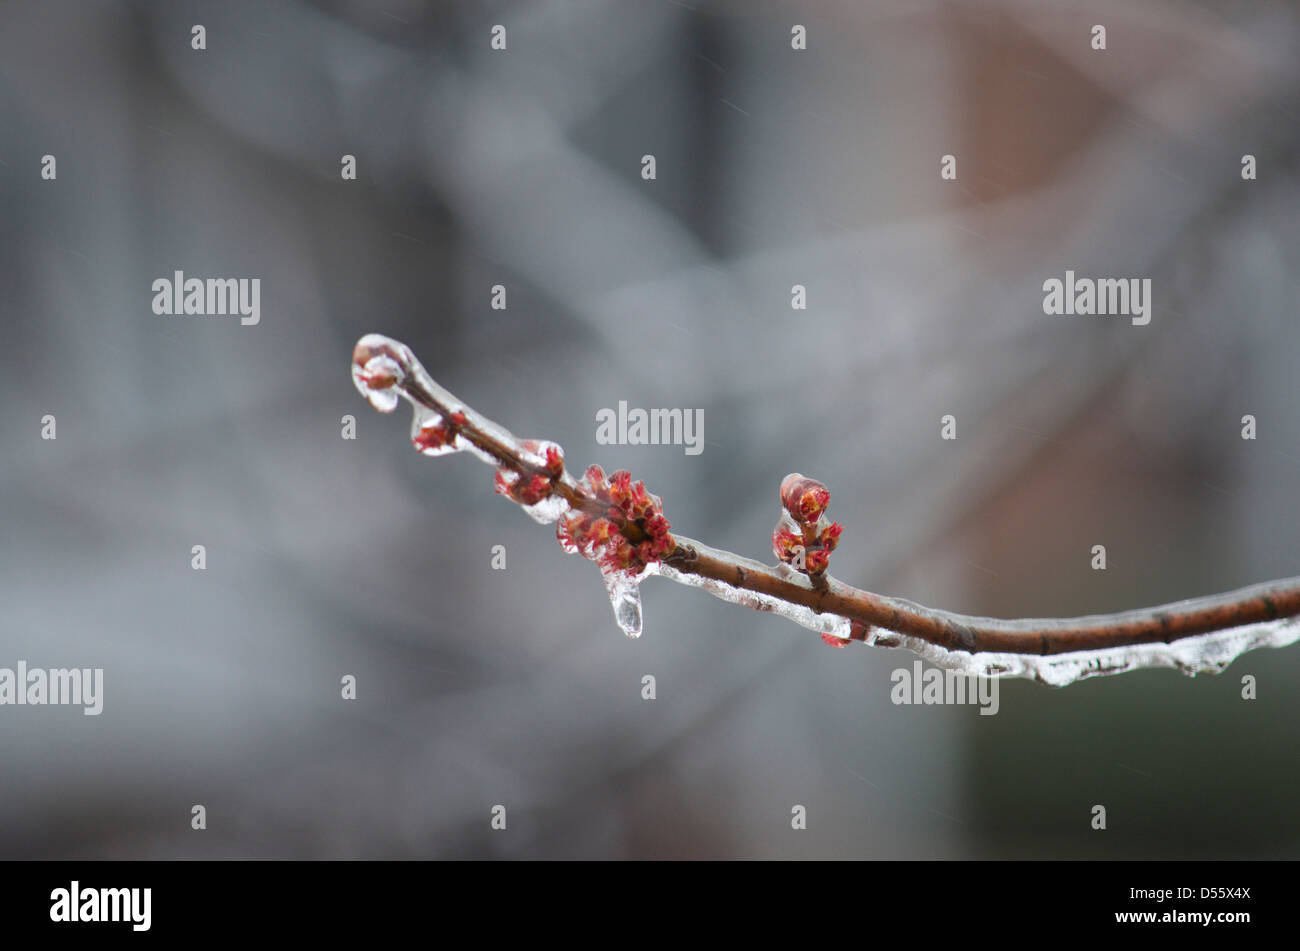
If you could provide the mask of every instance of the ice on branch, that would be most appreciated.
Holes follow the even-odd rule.
[[[599,567],[619,626],[630,637],[639,637],[642,629],[640,582],[651,573],[655,573],[662,559],[674,549],[674,543],[659,498],[647,492],[642,482],[633,483],[629,472],[620,470],[607,479],[601,466],[593,465],[588,468],[580,485],[601,511],[576,511],[566,514],[557,527],[557,537],[565,550],[595,561]]]
[[[464,406],[432,379],[407,347],[380,334],[363,336],[354,349],[352,371],[355,386],[378,411],[392,412],[402,397],[413,406],[411,444],[424,455],[438,456],[467,451],[496,466],[495,491],[520,505],[526,514],[541,524],[557,523],[557,538],[566,551],[581,555],[597,564],[618,626],[629,637],[639,637],[643,626],[639,584],[675,546],[660,500],[623,470],[607,478],[599,466],[591,466],[579,483],[566,473],[563,449],[555,442],[520,438]]]
[[[771,537],[777,564],[771,567],[672,533],[660,499],[624,470],[608,475],[594,464],[576,481],[565,469],[563,449],[551,441],[522,439],[466,406],[435,382],[405,345],[376,333],[360,339],[353,352],[352,375],[357,389],[379,412],[393,412],[401,398],[413,405],[411,440],[418,452],[435,457],[464,451],[496,467],[495,488],[539,523],[555,525],[560,546],[597,564],[619,628],[631,638],[642,632],[641,582],[655,574],[705,591],[729,603],[775,614],[820,634],[827,644],[843,648],[856,640],[875,647],[906,648],[940,666],[983,677],[1024,677],[1055,686],[1139,669],[1168,667],[1191,675],[1220,672],[1242,654],[1261,647],[1285,647],[1300,640],[1300,577],[1159,607],[1093,617],[1009,620],[963,616],[856,589],[829,576],[829,559],[842,537],[842,526],[826,517],[831,494],[824,484],[794,472],[780,484],[781,515]]]
[[[1300,618],[1290,617],[1185,638],[1168,644],[1158,642],[1122,647],[1048,655],[950,652],[915,638],[896,636],[891,646],[905,647],[937,665],[980,676],[1028,678],[1052,686],[1061,687],[1084,680],[1142,669],[1171,668],[1189,676],[1220,673],[1241,656],[1256,649],[1286,647],[1300,640]]]

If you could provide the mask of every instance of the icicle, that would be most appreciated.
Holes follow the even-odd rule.
[[[658,573],[652,566],[638,575],[634,575],[625,570],[602,566],[600,570],[611,604],[616,621],[623,633],[631,638],[641,637],[643,623],[642,603],[639,582],[651,574]]]

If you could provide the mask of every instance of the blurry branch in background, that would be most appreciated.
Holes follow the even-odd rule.
[[[1218,672],[1246,651],[1265,646],[1282,647],[1300,639],[1300,577],[1269,582],[1230,592],[1147,609],[1067,619],[997,619],[960,615],[857,589],[828,576],[826,567],[843,529],[825,517],[830,493],[823,484],[795,473],[781,483],[782,516],[773,534],[773,548],[780,562],[775,568],[670,532],[660,501],[623,470],[607,477],[599,466],[590,466],[580,480],[567,473],[559,445],[541,440],[523,440],[465,405],[431,378],[407,346],[379,334],[369,334],[356,343],[352,364],[353,383],[377,410],[390,413],[404,397],[414,408],[411,441],[426,456],[466,451],[497,467],[496,488],[541,523],[557,523],[557,536],[566,551],[582,555],[598,564],[620,628],[634,638],[642,632],[639,582],[655,574],[702,589],[725,601],[777,614],[822,634],[824,642],[841,648],[856,640],[879,647],[905,647],[942,666],[976,676],[1023,676],[1058,686],[1095,676],[1153,667],[1173,667],[1189,674]]]

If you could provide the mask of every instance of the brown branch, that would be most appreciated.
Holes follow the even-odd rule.
[[[961,615],[858,589],[828,577],[828,590],[819,591],[766,566],[723,551],[710,549],[678,536],[678,550],[665,560],[678,569],[812,609],[914,637],[948,650],[1043,655],[1088,651],[1152,643],[1170,643],[1179,639],[1238,626],[1300,615],[1300,577],[1268,582],[1230,592],[1167,605],[1113,614],[1070,618],[1020,619],[1012,620]]]
[[[676,573],[708,580],[761,596],[754,606],[769,607],[770,599],[854,622],[852,638],[883,646],[897,646],[902,634],[951,651],[1032,655],[1095,652],[1146,644],[1172,643],[1181,639],[1247,625],[1300,616],[1300,577],[1268,582],[1229,592],[1146,609],[1074,618],[998,619],[956,614],[861,590],[819,573],[809,576],[782,566],[771,567],[675,534],[672,549],[661,562]],[[406,346],[376,334],[359,340],[353,356],[353,375],[359,389],[381,410],[392,410],[398,394],[441,417],[449,438],[461,438],[486,459],[524,478],[541,477],[549,480],[550,490],[574,509],[600,519],[610,508],[562,469],[557,473],[538,463],[522,440],[465,406],[431,378]],[[638,543],[645,537],[639,525],[631,519],[618,527],[630,543]]]

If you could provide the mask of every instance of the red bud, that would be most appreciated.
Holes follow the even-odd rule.
[[[798,521],[806,524],[815,522],[829,505],[830,494],[825,485],[815,480],[794,472],[786,476],[781,485],[780,495],[783,506]]]

